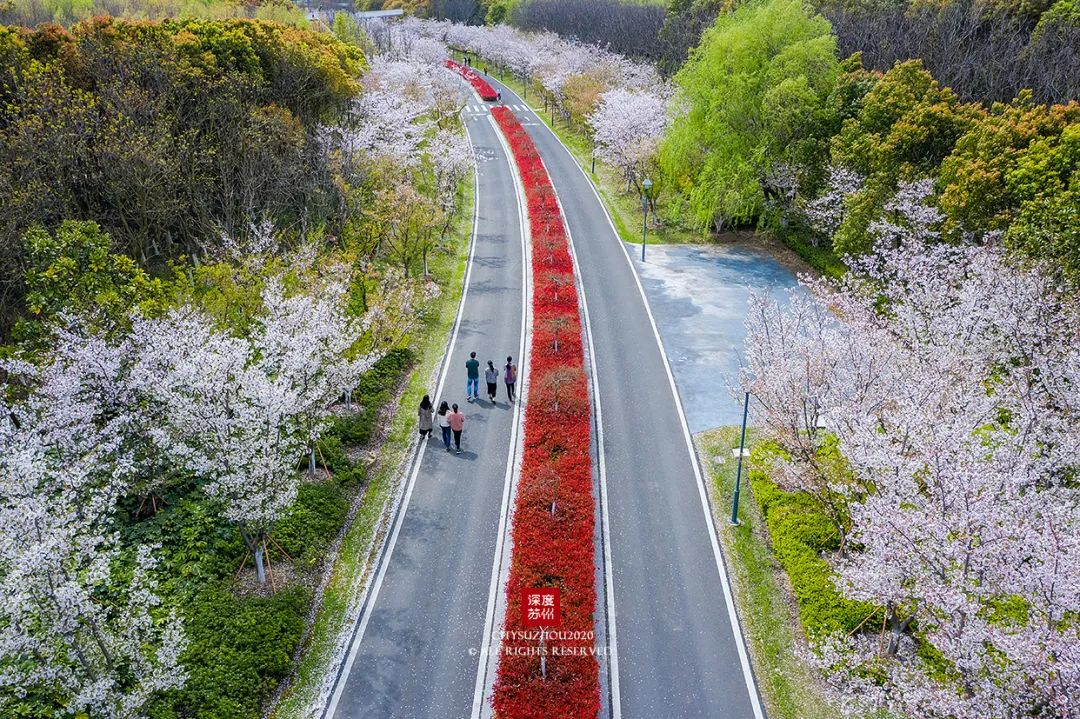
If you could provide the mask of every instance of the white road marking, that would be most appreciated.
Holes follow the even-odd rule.
[[[388,543],[378,557],[379,569],[366,601],[358,626],[355,630],[347,660],[336,680],[336,685],[329,704],[323,712],[322,717],[333,717],[339,703],[364,635],[380,590],[402,526],[425,452],[428,443],[421,440],[408,481],[405,494]],[[464,311],[476,246],[479,202],[479,171],[475,150],[473,146],[474,174],[474,205],[473,226],[462,293],[448,348],[443,360],[436,392],[437,397],[442,395],[449,368],[449,360],[455,347]],[[469,143],[472,148],[471,137]]]
[[[498,653],[482,653],[493,637],[495,620],[503,585],[502,577],[504,569],[508,570],[511,546],[508,536],[511,500],[516,493],[512,491],[521,461],[524,414],[523,409],[527,397],[528,361],[531,351],[526,348],[531,345],[531,266],[528,237],[527,210],[520,178],[509,147],[490,113],[488,120],[500,141],[513,178],[519,215],[519,232],[522,250],[522,303],[521,336],[518,354],[519,380],[515,408],[514,422],[508,454],[496,549],[493,561],[485,619],[474,688],[474,697],[470,717],[478,718],[483,716],[485,707],[484,696],[494,678]]]
[[[699,461],[687,423],[684,410],[662,340],[636,268],[593,182],[564,143],[549,127],[548,131],[563,148],[584,177],[602,209],[610,227],[621,248],[634,276],[636,284],[646,309],[646,313],[661,354],[671,390],[674,397],[686,445],[689,452],[703,510],[710,537],[710,542],[724,593],[726,607],[731,623],[745,683],[748,689],[755,719],[764,718],[739,619],[734,604],[726,569],[720,547]]]
[[[555,194],[564,223],[570,252],[575,269],[579,294],[584,317],[586,340],[588,346],[597,441],[598,471],[600,489],[602,552],[604,567],[606,606],[606,630],[608,641],[608,659],[611,719],[621,719],[621,699],[619,679],[616,625],[609,517],[606,463],[604,448],[603,429],[598,370],[596,365],[594,345],[591,323],[583,281],[570,227],[556,189]]]

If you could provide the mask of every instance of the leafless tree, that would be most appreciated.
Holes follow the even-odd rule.
[[[975,0],[955,0],[940,7],[920,6],[854,7],[840,3],[826,5],[822,9],[832,23],[842,56],[862,51],[865,67],[885,71],[898,61],[919,58],[939,83],[952,88],[964,99],[984,102],[1009,101],[1022,89],[1030,88],[1039,102],[1065,102],[1080,97],[1080,26],[1048,22],[1037,28],[1037,18],[989,9]]]
[[[515,8],[512,18],[515,25],[525,30],[547,30],[568,38],[575,38],[581,42],[598,45],[628,56],[659,61],[664,53],[664,47],[659,35],[664,22],[665,10],[661,5],[650,3],[628,3],[617,0],[524,0]]]

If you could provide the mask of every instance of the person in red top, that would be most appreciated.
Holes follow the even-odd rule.
[[[465,421],[465,416],[459,409],[458,405],[455,403],[449,416],[450,427],[453,433],[456,450],[456,454],[461,454],[461,438]]]

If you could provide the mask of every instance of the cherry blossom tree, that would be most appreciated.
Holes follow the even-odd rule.
[[[811,227],[826,238],[831,239],[843,221],[846,214],[846,202],[848,198],[861,190],[865,179],[856,171],[841,165],[833,165],[828,168],[828,177],[826,189],[817,197],[807,203],[805,213]],[[819,238],[813,238],[816,243]]]
[[[165,422],[151,430],[151,438],[177,462],[207,481],[206,493],[221,500],[225,517],[236,523],[255,559],[259,582],[265,581],[264,556],[267,540],[278,517],[294,501],[299,483],[297,460],[307,448],[310,472],[314,473],[315,445],[326,424],[330,405],[357,382],[379,357],[376,352],[356,352],[371,318],[352,316],[346,305],[350,274],[341,266],[312,281],[304,292],[286,292],[283,276],[269,277],[262,295],[264,309],[249,337],[235,337],[215,328],[210,319],[192,306],[173,310],[165,319],[135,321],[134,342],[142,349],[131,381],[159,407]]]
[[[505,25],[485,26],[470,26],[443,21],[410,19],[404,24],[409,31],[467,51],[510,71],[525,81],[527,90],[530,82],[538,84],[548,100],[553,102],[565,113],[563,89],[567,80],[574,75],[587,75],[600,79],[610,88],[623,88],[629,90],[645,90],[660,85],[659,74],[653,66],[633,60],[593,44],[568,41],[551,32],[525,33]]]
[[[432,122],[424,117],[426,108],[396,90],[390,89],[368,89],[358,98],[343,125],[324,130],[324,143],[340,150],[347,167],[359,167],[368,161],[387,160],[404,167],[411,167],[421,160],[420,148]]]
[[[431,160],[434,178],[434,191],[435,201],[442,218],[439,240],[443,242],[449,233],[459,208],[460,193],[459,188],[473,165],[473,150],[464,132],[460,130],[441,129],[429,140],[426,150]],[[428,274],[427,256],[430,248],[426,248],[422,254],[424,275]]]
[[[628,188],[632,185],[640,191],[640,182],[656,155],[660,141],[669,123],[666,98],[659,94],[645,91],[632,91],[616,88],[603,93],[597,110],[588,118],[593,131],[598,157],[623,171]]]
[[[834,436],[826,430],[826,417],[839,396],[862,396],[871,407],[877,398],[876,387],[888,385],[888,380],[873,373],[840,373],[845,364],[882,369],[862,356],[876,348],[853,341],[842,324],[829,312],[827,306],[802,292],[792,291],[783,305],[764,295],[753,295],[746,323],[748,332],[742,385],[752,393],[755,421],[782,450],[771,461],[771,477],[786,491],[804,492],[816,500],[832,522],[844,551],[849,525],[846,504],[853,478],[842,458],[836,454]]]
[[[840,701],[853,712],[884,709],[903,715],[965,719],[979,717],[1074,717],[1078,710],[1076,690],[1080,676],[1080,492],[1072,479],[1080,449],[1077,414],[1080,409],[1080,308],[1044,268],[1020,268],[995,249],[927,244],[938,216],[922,204],[923,189],[917,184],[902,187],[879,231],[878,251],[864,260],[850,260],[853,270],[842,282],[806,281],[817,300],[793,300],[789,311],[758,299],[751,321],[745,387],[754,393],[756,415],[790,455],[790,468],[778,475],[787,488],[817,490],[823,474],[815,464],[826,441],[834,442],[850,479],[825,485],[828,494],[841,498],[850,529],[849,550],[835,558],[838,586],[847,596],[883,607],[886,625],[856,636],[830,638],[819,647],[820,661]]]
[[[303,419],[304,402],[286,376],[272,374],[257,361],[252,343],[216,330],[208,318],[188,307],[171,313],[164,319],[138,322],[134,331],[143,348],[134,379],[160,405],[165,422],[151,431],[151,439],[178,464],[206,480],[206,494],[221,500],[224,517],[236,523],[255,560],[259,582],[265,582],[264,554],[266,541],[278,516],[294,501],[298,485],[297,461],[309,441]]]
[[[0,404],[0,714],[22,715],[28,696],[38,708],[41,702],[56,702],[55,711],[106,717],[136,717],[154,693],[182,686],[186,677],[178,659],[186,643],[179,618],[159,611],[152,546],[140,546],[132,557],[123,557],[110,525],[117,501],[125,493],[137,461],[127,440],[130,391],[123,379],[128,346],[111,344],[73,324],[56,332],[54,356],[41,368],[18,362],[5,362],[5,369],[19,386],[0,387],[3,396],[24,395],[25,399],[14,404]],[[117,569],[125,559],[134,563],[129,577]]]

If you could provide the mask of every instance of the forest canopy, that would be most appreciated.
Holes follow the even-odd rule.
[[[25,233],[36,225],[51,230],[65,220],[94,220],[112,237],[114,248],[146,266],[198,252],[221,236],[244,234],[253,220],[271,218],[281,230],[304,229],[328,222],[340,208],[339,190],[332,182],[316,137],[319,125],[340,116],[360,90],[359,77],[366,63],[361,51],[329,35],[274,23],[240,19],[217,21],[185,19],[150,22],[95,18],[67,30],[49,23],[34,29],[0,27],[0,237],[0,328],[8,324],[22,294],[26,261]]]

